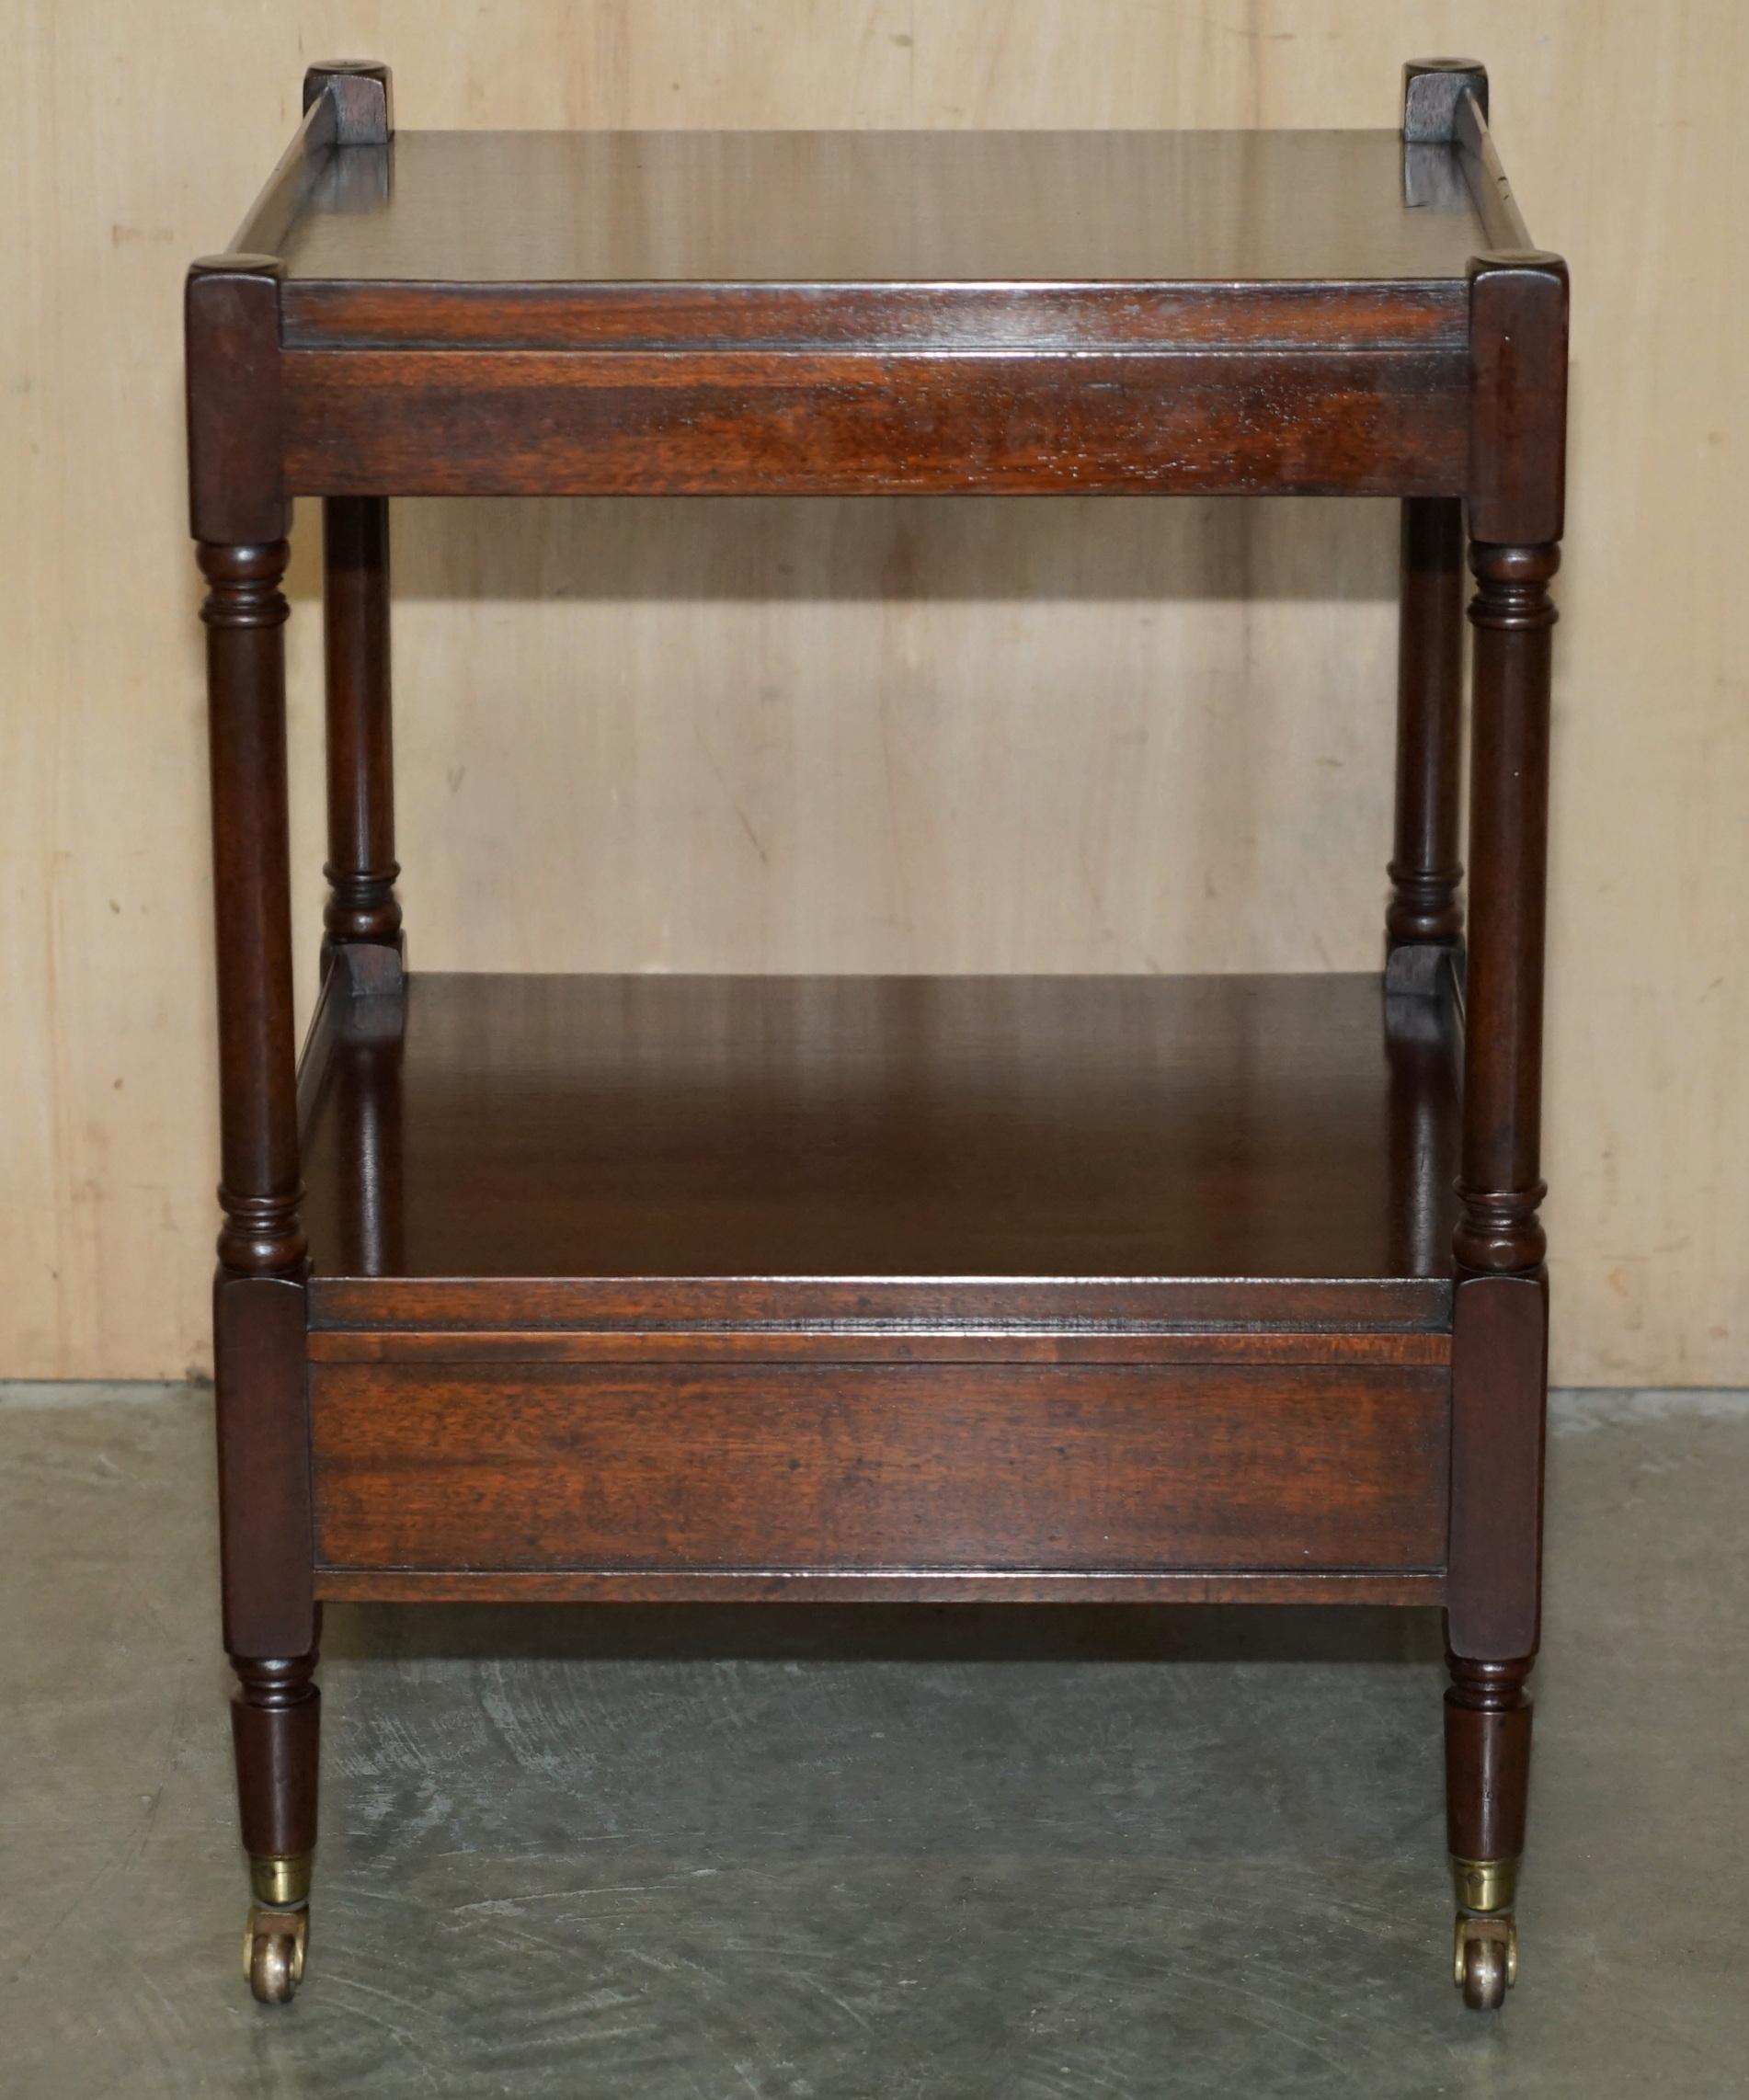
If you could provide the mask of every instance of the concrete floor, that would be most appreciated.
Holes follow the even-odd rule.
[[[1520,1986],[1502,2016],[1466,2015],[1451,1985],[1440,1802],[1438,1623],[1430,1614],[1109,1610],[331,1609],[326,1647],[326,1816],[307,1984],[291,2010],[256,2009],[239,1975],[245,1877],[233,1839],[206,1393],[184,1388],[0,1387],[0,1524],[7,1600],[0,1637],[0,2091],[10,2096],[605,2094],[617,2099],[1140,2100],[1140,2096],[1728,2095],[1748,2092],[1749,1566],[1749,1396],[1563,1395],[1551,1449],[1549,1595]]]

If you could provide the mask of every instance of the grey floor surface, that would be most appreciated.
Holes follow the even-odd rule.
[[[330,1610],[326,1642],[325,1820],[308,1983],[291,2010],[256,2009],[239,1974],[245,1877],[234,1845],[216,1613],[209,1395],[189,1388],[0,1387],[0,2094],[37,2096],[599,2094],[622,2099],[1139,2100],[1139,2096],[1727,2095],[1749,2093],[1749,1397],[1698,1394],[1562,1395],[1551,1447],[1549,1586],[1520,1986],[1502,2016],[1466,2015],[1451,1985],[1440,1803],[1438,1622],[1430,1615],[1145,1610]]]

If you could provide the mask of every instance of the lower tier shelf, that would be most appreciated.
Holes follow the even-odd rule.
[[[1377,978],[821,980],[411,976],[399,992],[330,997],[314,1033],[302,1085],[312,1269],[307,1352],[317,1591],[335,1598],[1095,1597],[1426,1602],[1442,1594],[1449,1495],[1452,1194],[1458,1114],[1455,1021],[1436,999],[1387,1000]]]
[[[412,975],[399,998],[332,999],[313,1035],[301,1084],[314,1322],[319,1327],[582,1327],[876,1320],[952,1328],[989,1322],[1321,1325],[1402,1330],[1447,1325],[1459,1098],[1455,1027],[1437,1000],[1386,1000],[1377,977],[1349,976],[992,978],[708,978]]]

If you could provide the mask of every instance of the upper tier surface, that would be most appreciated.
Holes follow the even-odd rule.
[[[406,132],[384,147],[347,147],[330,154],[297,213],[282,251],[292,280],[451,283],[1337,283],[1462,281],[1469,257],[1489,244],[1449,147],[1405,148],[1395,131],[1253,131],[1235,132]]]

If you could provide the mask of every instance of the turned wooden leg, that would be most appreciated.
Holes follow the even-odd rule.
[[[259,1903],[247,1926],[249,1978],[258,1998],[288,1999],[302,1972],[316,1786],[315,1638],[305,1360],[304,1257],[295,1104],[283,665],[285,542],[201,545],[205,576],[219,1003],[223,1222],[214,1295],[215,1395],[219,1454],[224,1640],[243,1684],[234,1717],[242,1826]]]
[[[294,1076],[283,654],[287,603],[280,588],[290,550],[281,541],[265,545],[201,545],[199,559],[211,586],[201,611],[207,631],[220,1053],[223,1229],[217,1250],[224,1271],[243,1276],[295,1273],[303,1260]]]
[[[1474,578],[1469,908],[1459,1215],[1456,1228],[1447,1624],[1452,1684],[1446,1709],[1450,1837],[1458,1888],[1456,1974],[1471,2005],[1498,2005],[1515,1971],[1515,1886],[1524,1832],[1531,1727],[1526,1683],[1538,1643],[1548,1302],[1539,1158],[1552,604],[1563,511],[1568,291],[1565,266],[1555,255],[1522,250],[1477,256],[1469,265],[1470,451],[1467,512]]]
[[[1463,1158],[1459,1191],[1463,1210],[1453,1244],[1461,1269],[1486,1273],[1528,1273],[1540,1267],[1547,1245],[1538,1213],[1546,1190],[1539,1174],[1543,982],[1549,743],[1550,631],[1557,616],[1547,588],[1559,565],[1559,548],[1477,544],[1470,551],[1479,587],[1469,613],[1476,632],[1470,843],[1470,951],[1468,966]]]
[[[384,498],[328,498],[324,505],[324,596],[329,854],[324,872],[331,888],[325,912],[326,958],[337,947],[351,948],[350,972],[355,987],[382,992],[398,986],[403,916],[394,888],[399,871],[394,851],[389,618],[388,504]]]
[[[1515,1906],[1518,1865],[1525,1844],[1532,1712],[1525,1683],[1533,1663],[1530,1657],[1492,1663],[1447,1655],[1451,1684],[1446,1695],[1447,1831],[1458,1913],[1454,1939],[1454,1980],[1473,2009],[1498,2007],[1516,1978],[1517,1946]]]
[[[320,1694],[312,1678],[317,1659],[314,1646],[299,1657],[260,1659],[232,1656],[239,1684],[233,1699],[232,1718],[242,1833],[255,1900],[245,1928],[244,1967],[254,1995],[266,2003],[289,2002],[302,1978],[307,1942],[311,1871],[317,1833]]]
[[[1462,926],[1458,837],[1462,738],[1463,575],[1464,531],[1461,503],[1456,498],[1415,498],[1401,506],[1401,573],[1394,850],[1388,872],[1392,888],[1386,923],[1394,989],[1435,990],[1437,953],[1422,958],[1414,951],[1455,947]]]
[[[1455,1975],[1471,2006],[1497,2006],[1516,1972],[1513,1903],[1524,1834],[1531,1718],[1525,1685],[1539,1638],[1540,1546],[1548,1306],[1538,1165],[1551,624],[1556,617],[1547,588],[1559,562],[1554,546],[1473,545],[1470,555],[1479,588],[1469,612],[1476,634],[1465,1096],[1453,1348],[1453,1427],[1447,1634],[1452,1678],[1446,1710],[1448,1813],[1458,1900]]]

